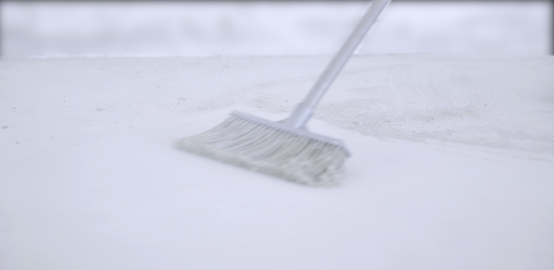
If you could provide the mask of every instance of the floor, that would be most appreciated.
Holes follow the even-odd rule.
[[[554,265],[554,84],[554,59],[550,57],[436,55],[379,55],[354,57],[322,102],[310,124],[311,131],[343,140],[352,153],[339,186],[322,188],[307,187],[180,151],[173,146],[176,140],[202,132],[222,122],[233,109],[274,120],[281,119],[299,102],[330,58],[321,56],[303,57],[111,58],[79,59],[25,59],[0,61],[0,268],[4,270],[41,269],[449,269],[552,269]]]

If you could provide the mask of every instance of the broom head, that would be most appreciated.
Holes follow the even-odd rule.
[[[345,159],[349,157],[349,153],[340,140],[318,135],[310,132],[303,128],[292,128],[284,123],[285,121],[274,122],[262,119],[241,112],[233,112],[229,119],[212,129],[195,136],[179,140],[176,145],[178,148],[225,162],[306,185],[317,186],[332,185],[337,184]]]

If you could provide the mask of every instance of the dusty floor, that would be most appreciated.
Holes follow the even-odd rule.
[[[344,140],[353,155],[347,162],[342,185],[332,188],[309,188],[178,151],[171,146],[177,139],[199,133],[220,123],[231,110],[237,109],[271,119],[281,119],[302,98],[329,59],[325,57],[129,58],[34,60],[0,60],[0,269],[468,269],[552,269],[554,265],[554,83],[554,59],[550,57],[497,57],[418,55],[356,56],[329,92],[310,124],[311,130]]]

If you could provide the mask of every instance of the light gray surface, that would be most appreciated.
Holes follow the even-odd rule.
[[[107,59],[0,60],[0,270],[45,269],[457,269],[492,269],[551,270],[554,266],[554,148],[553,57],[499,57],[416,55],[354,57],[324,100],[309,127],[317,133],[343,139],[351,150],[342,187],[315,190],[185,153],[171,147],[177,139],[202,132],[222,122],[234,108],[271,120],[283,118],[304,94],[329,59],[324,57]]]

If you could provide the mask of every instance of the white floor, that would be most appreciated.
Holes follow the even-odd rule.
[[[279,119],[292,109],[293,104],[301,99],[329,58],[323,57],[257,57],[0,60],[0,270],[43,269],[367,269],[550,269],[554,268],[554,80],[554,61],[552,57],[498,57],[427,55],[356,56],[327,95],[310,126],[313,131],[344,140],[353,155],[348,161],[341,186],[330,188],[310,188],[182,152],[171,146],[177,139],[209,129],[224,120],[228,112],[237,109],[271,119]]]

